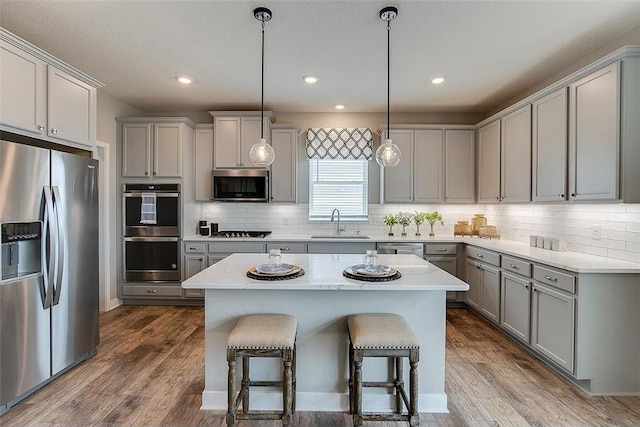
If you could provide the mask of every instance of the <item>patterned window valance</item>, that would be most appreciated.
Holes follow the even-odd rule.
[[[327,159],[372,160],[373,148],[372,134],[370,128],[309,128],[307,135],[307,139],[306,150],[308,159]]]

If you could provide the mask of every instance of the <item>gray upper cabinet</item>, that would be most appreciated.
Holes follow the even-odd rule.
[[[619,107],[620,103],[619,92],[619,63],[614,63],[595,72],[575,82],[570,85],[569,144],[569,195],[571,200],[618,200],[619,170]]]
[[[501,183],[500,202],[531,202],[531,109],[528,105],[509,114],[501,119]]]
[[[389,135],[393,141],[398,147],[401,153],[401,158],[400,162],[397,166],[390,168],[385,168],[383,172],[384,177],[383,188],[384,203],[412,203],[414,199],[413,150],[414,146],[413,139],[414,134],[412,130],[392,130]],[[383,133],[381,137],[381,141],[385,141],[386,137]]]
[[[270,183],[270,200],[273,202],[292,203],[296,203],[297,199],[297,177],[298,137],[300,130],[298,125],[277,124],[272,127],[271,134],[271,144],[275,153],[275,158],[274,162],[271,166]]]
[[[563,201],[567,199],[567,160],[568,138],[567,132],[568,126],[568,105],[567,88],[562,88],[534,102],[532,112],[532,166],[533,202],[552,202]]]
[[[93,149],[96,144],[97,98],[97,87],[103,87],[100,83],[81,73],[44,52],[0,28],[0,108],[2,112],[0,123],[2,129],[19,134],[85,149]]]
[[[194,125],[190,120],[183,118],[165,118],[124,117],[116,119],[122,124],[121,131],[122,164],[121,171],[122,176],[126,178],[182,178],[184,145],[193,144],[193,129]]]
[[[212,182],[213,158],[213,126],[209,124],[197,124],[195,131],[194,164],[194,193],[196,201],[210,201],[212,194],[211,188]]]
[[[478,150],[477,154],[478,174],[478,202],[485,203],[496,203],[500,201],[500,176],[501,172],[500,161],[500,120],[497,120],[479,129],[478,134]]]
[[[260,140],[261,132],[261,117],[260,112],[227,112],[209,111],[214,118],[214,168],[259,168],[251,162],[249,155],[251,147]],[[263,133],[268,143],[270,138],[269,125],[275,120],[271,112],[265,112]]]
[[[445,183],[444,198],[445,202],[452,203],[473,203],[475,200],[474,188],[475,178],[475,163],[474,148],[475,130],[445,130],[445,161],[444,165],[445,173],[444,185]]]
[[[414,202],[419,203],[431,203],[444,201],[444,151],[443,130],[416,130],[414,133],[414,139],[415,143],[414,148],[413,168],[414,184]]]

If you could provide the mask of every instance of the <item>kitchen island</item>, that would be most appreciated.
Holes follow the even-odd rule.
[[[253,313],[286,313],[298,318],[297,349],[297,411],[348,411],[348,338],[346,319],[349,314],[369,312],[388,312],[403,315],[420,340],[421,348],[419,370],[419,412],[447,412],[447,397],[444,390],[445,368],[445,291],[468,291],[468,284],[414,255],[379,255],[379,263],[397,269],[402,275],[401,279],[385,282],[370,282],[347,279],[341,274],[346,267],[364,263],[364,255],[324,254],[293,254],[283,256],[282,262],[298,265],[305,270],[305,275],[291,280],[261,281],[248,278],[246,272],[252,267],[267,262],[267,254],[233,254],[181,283],[184,289],[205,289],[205,388],[202,395],[202,409],[227,410],[227,368],[225,342],[228,334],[242,315]],[[252,409],[276,409],[282,407],[280,390],[258,390],[252,390]],[[392,396],[380,389],[365,390],[364,403],[367,410],[385,411],[392,408]],[[252,360],[252,380],[271,380],[279,378],[279,364],[274,360]],[[365,381],[386,380],[386,359],[375,360],[367,359],[363,369]]]

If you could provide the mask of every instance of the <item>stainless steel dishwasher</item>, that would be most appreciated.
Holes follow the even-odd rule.
[[[424,255],[423,243],[377,243],[377,252],[380,254],[413,254],[423,259]]]

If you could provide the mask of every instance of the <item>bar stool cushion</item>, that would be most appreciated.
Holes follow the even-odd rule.
[[[236,325],[228,336],[226,348],[231,349],[291,349],[294,347],[297,328],[297,321],[295,317],[284,314],[253,314],[241,317]]]
[[[347,320],[348,326],[353,348],[356,349],[419,349],[419,343],[418,339],[406,321],[403,317],[395,314],[385,313],[364,313],[362,314],[350,315]]]

